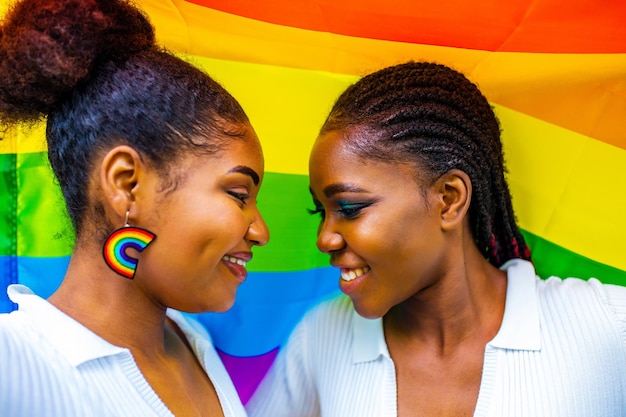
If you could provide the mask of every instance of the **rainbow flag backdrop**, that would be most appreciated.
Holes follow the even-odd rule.
[[[242,285],[234,308],[225,314],[202,314],[197,317],[209,330],[244,402],[248,400],[300,316],[315,303],[337,292],[337,274],[315,247],[317,220],[305,211],[311,207],[307,178],[308,152],[320,126],[338,94],[362,75],[382,67],[411,59],[439,61],[465,73],[482,88],[501,120],[511,190],[520,225],[531,246],[539,275],[594,277],[608,283],[626,284],[626,148],[626,2],[607,0],[523,0],[467,2],[463,0],[426,1],[322,0],[137,0],[153,21],[160,43],[206,70],[243,104],[264,146],[267,174],[258,202],[273,236],[268,246],[257,249],[248,280]],[[62,279],[72,248],[72,235],[60,194],[48,168],[43,125],[30,130],[20,127],[8,131],[0,141],[0,312],[14,309],[3,290],[10,283],[22,282],[44,297],[52,293]],[[0,13],[7,8],[6,0],[2,0]]]

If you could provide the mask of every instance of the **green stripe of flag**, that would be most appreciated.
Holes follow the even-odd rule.
[[[306,208],[312,208],[312,201],[308,189],[308,176],[298,175],[267,173],[259,200],[259,205],[270,229],[271,236],[270,243],[266,247],[255,249],[255,258],[250,264],[251,270],[262,271],[277,271],[300,270],[328,266],[328,256],[320,253],[315,246],[315,239],[319,216],[311,216],[306,212]],[[626,271],[590,259],[526,231],[522,231],[532,250],[534,262],[540,277],[545,278],[550,276],[587,278],[594,277],[604,282],[626,285]]]
[[[17,155],[18,183],[19,190],[18,199],[18,243],[17,252],[18,256],[43,257],[49,257],[66,256],[71,254],[73,243],[73,230],[66,211],[64,202],[49,165],[46,153],[24,153]]]
[[[547,278],[551,276],[556,276],[561,278],[576,277],[585,279],[592,278],[596,278],[604,283],[608,283],[622,285],[626,285],[626,271],[613,267],[609,265],[600,263],[564,248],[529,232],[521,230],[532,252],[533,261],[538,275],[543,278]]]
[[[14,154],[0,155],[0,168],[4,174],[0,190],[3,201],[0,205],[0,213],[4,226],[9,224],[15,210],[11,203],[11,196],[15,195],[15,181],[11,180],[11,173],[15,166],[17,157],[19,193],[19,244],[18,255],[34,257],[49,257],[66,256],[71,253],[71,227],[65,211],[59,189],[54,182],[45,153]],[[299,271],[328,266],[328,257],[317,250],[315,243],[319,217],[307,214],[307,208],[313,208],[308,188],[308,177],[304,175],[272,173],[268,172],[258,199],[260,209],[270,229],[270,242],[267,246],[255,249],[254,259],[249,265],[251,271],[268,272]],[[626,272],[608,265],[597,262],[566,249],[527,231],[523,232],[533,252],[533,258],[539,275],[544,278],[552,275],[562,277],[576,276],[582,278],[596,277],[604,282],[626,285]],[[10,232],[5,226],[0,234],[0,255],[13,255],[10,249]]]
[[[310,215],[306,210],[314,208],[308,188],[308,176],[302,175],[273,173],[267,172],[264,181],[258,200],[259,208],[270,230],[270,241],[267,246],[254,249],[254,257],[249,266],[251,271],[294,271],[310,269],[321,266],[329,266],[328,256],[318,251],[316,245],[316,235],[320,217]]]
[[[0,256],[11,256],[16,255],[16,250],[15,246],[16,238],[16,202],[17,196],[16,192],[17,188],[16,173],[16,154],[0,154]]]

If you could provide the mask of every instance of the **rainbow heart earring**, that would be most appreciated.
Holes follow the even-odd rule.
[[[141,253],[156,237],[155,234],[147,230],[141,228],[129,226],[128,224],[129,210],[126,214],[125,225],[113,231],[107,238],[103,247],[103,256],[106,264],[116,273],[128,279],[133,279],[137,268],[138,260],[126,254],[127,249],[132,248]]]

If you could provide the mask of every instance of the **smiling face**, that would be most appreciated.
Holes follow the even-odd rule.
[[[246,263],[252,258],[252,246],[266,244],[270,235],[257,207],[256,200],[263,179],[264,163],[261,146],[253,130],[249,127],[244,138],[231,140],[221,151],[211,156],[201,155],[185,158],[173,174],[179,176],[177,187],[164,193],[160,176],[154,171],[148,177],[143,190],[148,201],[143,212],[137,214],[142,223],[137,225],[155,233],[158,237],[141,255],[135,280],[149,296],[161,305],[189,312],[224,311],[230,308],[234,302],[237,288],[247,278]]]
[[[358,157],[348,148],[341,132],[331,131],[320,136],[313,147],[310,159],[310,186],[316,208],[322,215],[317,241],[318,249],[329,254],[331,264],[341,269],[340,289],[350,296],[358,313],[367,318],[381,317],[392,307],[406,300],[432,284],[440,277],[445,251],[445,240],[440,221],[440,202],[432,189],[421,189],[417,182],[417,172],[411,166],[369,160]]]

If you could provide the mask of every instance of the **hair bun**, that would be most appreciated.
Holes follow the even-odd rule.
[[[0,111],[5,119],[16,120],[33,120],[49,113],[51,109],[81,81],[85,79],[103,62],[114,60],[124,60],[135,53],[153,47],[155,43],[154,29],[148,20],[139,10],[122,0],[23,0],[12,6],[6,16],[0,29]]]

